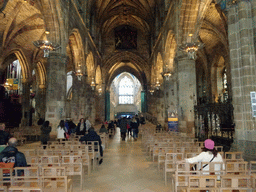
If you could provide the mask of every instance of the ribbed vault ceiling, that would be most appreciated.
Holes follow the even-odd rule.
[[[95,0],[96,13],[96,17],[97,21],[100,25],[101,31],[103,35],[106,34],[116,27],[122,25],[129,25],[134,27],[148,34],[151,29],[151,24],[153,23],[156,3],[156,0]]]

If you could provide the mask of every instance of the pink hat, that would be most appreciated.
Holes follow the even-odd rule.
[[[205,148],[210,149],[210,150],[214,149],[214,141],[210,139],[208,139],[204,141]]]

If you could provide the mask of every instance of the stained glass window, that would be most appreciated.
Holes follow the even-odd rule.
[[[132,80],[126,76],[125,76],[120,80],[119,87],[119,104],[133,104],[134,102],[134,84]]]

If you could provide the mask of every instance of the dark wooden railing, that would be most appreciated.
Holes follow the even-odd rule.
[[[220,102],[216,103],[202,103],[199,105],[194,106],[195,114],[195,135],[199,140],[203,140],[209,138],[213,139],[218,144],[224,145],[225,146],[230,147],[233,141],[233,136],[235,125],[233,119],[233,105],[232,105],[230,100],[228,100],[224,103]]]

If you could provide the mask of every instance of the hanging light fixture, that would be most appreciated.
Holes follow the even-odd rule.
[[[158,90],[159,90],[161,85],[158,78],[157,79],[155,84],[155,88]]]
[[[38,40],[33,42],[34,45],[38,48],[43,50],[44,52],[44,57],[49,57],[49,52],[52,51],[56,50],[60,48],[60,46],[56,44],[55,46],[52,42],[51,42],[47,40],[47,37],[46,40]],[[44,33],[47,35],[50,33],[47,31]]]
[[[99,96],[101,96],[102,92],[102,86],[100,84],[98,90]]]
[[[75,74],[77,77],[80,82],[82,80],[83,72],[82,74],[81,69],[78,69]]]
[[[92,78],[91,85],[89,85],[93,88],[91,89],[94,90],[96,86],[96,84],[94,78]]]
[[[168,81],[169,81],[171,76],[172,76],[172,74],[169,70],[161,73],[164,79]]]
[[[193,35],[194,34],[189,34],[185,43],[182,44],[180,48],[182,51],[186,52],[189,58],[192,59],[196,59],[196,52],[204,46],[203,43],[199,42],[198,40],[194,40]]]

